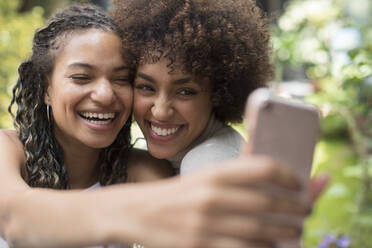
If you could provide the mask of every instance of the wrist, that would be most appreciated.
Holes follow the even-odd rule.
[[[92,223],[95,227],[95,236],[100,240],[102,245],[113,244],[130,244],[138,240],[136,233],[141,233],[137,231],[138,223],[138,219],[136,215],[136,205],[134,197],[132,197],[135,192],[130,184],[126,184],[123,188],[123,185],[107,186],[101,189],[99,193],[94,198],[95,203],[93,208],[90,208],[91,212]]]

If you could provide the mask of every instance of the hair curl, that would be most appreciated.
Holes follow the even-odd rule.
[[[44,27],[39,29],[35,32],[31,57],[19,66],[19,78],[13,90],[13,96],[8,110],[14,119],[14,124],[24,148],[26,158],[27,182],[31,187],[45,187],[59,189],[66,189],[70,188],[68,175],[64,159],[63,149],[56,139],[53,133],[53,121],[47,119],[47,110],[44,98],[48,82],[47,78],[51,75],[56,57],[63,47],[63,43],[69,39],[69,35],[90,29],[97,29],[117,33],[122,39],[122,33],[112,19],[102,10],[90,5],[73,5],[55,14]],[[106,185],[126,181],[126,169],[127,155],[130,148],[130,128],[131,120],[129,119],[119,133],[114,143],[101,151],[98,159],[99,169],[99,180],[102,185]],[[15,116],[12,111],[13,104],[17,104],[17,110]]]
[[[212,94],[213,110],[217,119],[223,122],[241,122],[247,96],[252,90],[263,85],[271,78],[273,69],[270,60],[270,39],[267,24],[267,19],[252,0],[114,0],[114,7],[112,15],[125,34],[123,41],[130,49],[136,58],[137,66],[146,63],[155,63],[163,56],[169,59],[171,68],[178,67],[197,78],[208,78],[212,85]]]

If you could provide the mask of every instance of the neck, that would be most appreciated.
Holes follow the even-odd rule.
[[[84,149],[86,150],[80,149],[70,149],[63,147],[64,153],[64,157],[65,163],[67,167],[67,173],[68,171],[70,185],[72,189],[80,189],[87,188],[92,185],[98,181],[98,171],[99,169],[97,164],[99,152],[100,149]]]
[[[98,172],[99,168],[97,164],[99,153],[101,149],[97,148],[93,148],[86,145],[74,139],[69,138],[64,135],[59,135],[59,132],[55,132],[56,137],[58,141],[62,147],[64,154],[64,162],[67,168],[67,171],[69,178],[70,187],[73,189],[81,189],[86,188],[92,185],[98,181]]]

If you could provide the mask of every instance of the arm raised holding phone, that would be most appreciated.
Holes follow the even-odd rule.
[[[314,180],[309,192],[310,173],[314,147],[319,133],[318,118],[318,113],[316,109],[307,105],[292,102],[273,96],[268,89],[260,89],[252,94],[248,106],[246,116],[250,125],[249,132],[250,139],[248,144],[243,144],[241,153],[238,158],[219,163],[215,162],[191,175],[183,175],[179,180],[185,187],[182,191],[186,193],[179,196],[176,192],[171,204],[179,211],[171,211],[164,216],[161,215],[163,203],[153,205],[158,206],[149,216],[161,216],[168,221],[162,222],[169,224],[176,218],[183,227],[173,229],[173,234],[178,234],[185,239],[193,242],[184,247],[210,247],[244,247],[248,245],[255,247],[270,247],[274,244],[297,246],[302,227],[302,221],[311,208],[310,191],[319,193],[324,186],[325,180]],[[298,240],[293,245],[285,241]],[[189,231],[194,235],[187,238]],[[159,235],[155,231],[154,238]],[[177,227],[175,223],[170,226]],[[179,238],[175,235],[175,241]]]
[[[201,171],[190,175],[149,183],[108,186],[100,190],[87,192],[77,191],[62,191],[29,188],[10,166],[2,167],[0,176],[1,200],[0,209],[2,216],[1,229],[6,238],[18,247],[66,247],[98,244],[127,243],[138,242],[147,247],[161,248],[226,247],[232,248],[249,247],[272,247],[273,241],[300,237],[300,229],[291,223],[279,225],[261,221],[257,216],[266,212],[284,213],[304,217],[309,207],[309,203],[301,198],[291,198],[266,194],[255,187],[258,183],[267,183],[279,188],[300,193],[301,188],[300,184],[291,171],[266,158],[242,155],[238,158],[221,164],[221,168]],[[60,232],[61,228],[68,231]]]
[[[301,183],[303,189],[299,196],[309,200],[309,184],[314,151],[319,135],[320,130],[319,123],[319,112],[315,107],[298,101],[282,98],[274,94],[273,90],[266,88],[262,88],[254,91],[249,97],[246,111],[249,137],[248,145],[244,148],[248,154],[264,155],[269,156],[280,162],[289,169],[296,174]],[[300,247],[300,240],[293,240],[289,242],[282,242],[278,247],[288,248],[293,247]],[[274,218],[279,222],[283,221],[284,216],[280,216],[276,214],[269,214],[270,218]],[[285,194],[285,192],[273,191],[272,194]],[[297,220],[298,225],[302,227],[302,220]],[[260,185],[265,189],[269,185]]]

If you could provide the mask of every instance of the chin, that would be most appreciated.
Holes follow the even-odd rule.
[[[168,159],[172,157],[176,154],[178,153],[174,152],[174,153],[167,151],[154,151],[153,149],[149,148],[148,149],[148,150],[151,155],[152,156],[158,159]]]
[[[87,142],[86,145],[88,146],[95,149],[103,149],[109,147],[114,141],[115,140],[112,140],[108,141],[103,141]]]

